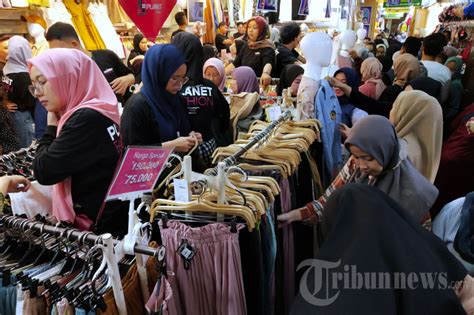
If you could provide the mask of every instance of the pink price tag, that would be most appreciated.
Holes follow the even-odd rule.
[[[106,201],[119,199],[124,200],[131,200],[140,196],[144,193],[152,191],[152,190],[170,155],[172,150],[159,147],[139,147],[133,146],[128,148],[123,157],[121,165],[115,175],[106,197]]]

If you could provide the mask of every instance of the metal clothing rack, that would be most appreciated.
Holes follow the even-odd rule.
[[[86,242],[92,245],[99,243],[104,236],[96,235],[91,232],[82,232],[72,228],[61,228],[39,222],[35,222],[27,219],[6,215],[2,215],[0,218],[0,222],[7,227],[17,227],[24,231],[31,230],[37,231],[41,233],[47,233],[54,236],[69,239],[67,240],[74,241],[78,240],[84,243]],[[151,256],[155,256],[157,253],[157,249],[151,247],[135,244],[134,249],[135,253]],[[113,245],[116,245],[121,241],[113,239]]]
[[[237,151],[237,152],[221,161],[220,163],[224,163],[224,167],[227,168],[235,164],[236,164],[238,158],[239,158],[253,147],[272,132],[279,124],[291,118],[291,111],[287,110],[276,120],[275,120],[269,125],[255,136],[246,144]],[[218,175],[218,166],[215,167],[204,172],[208,175]]]

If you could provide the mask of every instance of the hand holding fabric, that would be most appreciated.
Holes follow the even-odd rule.
[[[113,91],[117,94],[124,95],[128,87],[134,84],[135,80],[134,76],[131,74],[117,78],[110,83],[111,86]]]

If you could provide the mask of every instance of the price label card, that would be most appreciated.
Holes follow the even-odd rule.
[[[274,121],[278,119],[281,116],[282,112],[280,106],[274,106],[267,108],[267,111],[268,117],[270,121]]]
[[[131,200],[140,197],[144,193],[152,191],[152,190],[172,151],[172,150],[159,147],[144,147],[132,146],[127,148],[127,150],[124,155],[120,166],[114,177],[106,197],[106,201],[119,199],[124,200]]]
[[[177,201],[184,202],[188,202],[190,201],[190,197],[189,188],[187,180],[183,179],[175,179],[173,180],[174,188],[174,192],[175,200]]]

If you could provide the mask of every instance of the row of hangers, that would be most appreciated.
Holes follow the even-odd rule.
[[[102,297],[108,290],[112,290],[119,314],[127,314],[126,305],[120,280],[119,265],[127,269],[136,261],[137,268],[145,266],[138,264],[142,254],[149,255],[155,257],[156,265],[160,267],[160,272],[164,274],[164,246],[156,249],[134,244],[128,244],[131,250],[124,250],[125,241],[116,241],[108,234],[97,236],[90,232],[85,232],[53,226],[40,222],[5,215],[0,217],[3,231],[0,249],[1,272],[4,286],[9,285],[6,280],[11,281],[10,275],[14,275],[17,283],[22,285],[23,290],[28,291],[31,297],[39,296],[38,289],[40,285],[45,287],[52,303],[58,302],[65,296],[71,305],[88,310],[100,309],[104,311],[106,306]],[[149,224],[144,224],[137,232],[142,240],[149,239],[150,232],[148,228]],[[124,254],[136,254],[128,257]],[[144,300],[149,298],[144,295]]]

